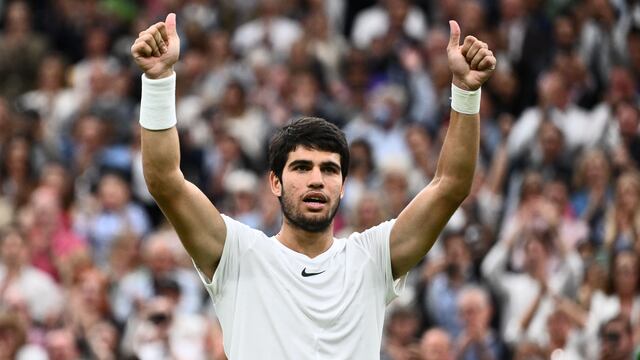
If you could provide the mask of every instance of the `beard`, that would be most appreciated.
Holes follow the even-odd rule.
[[[339,207],[340,201],[339,197],[334,206],[329,211],[327,215],[323,217],[309,217],[296,210],[296,205],[293,199],[287,197],[283,188],[281,196],[278,199],[284,216],[292,225],[307,232],[314,233],[323,232],[331,225]]]

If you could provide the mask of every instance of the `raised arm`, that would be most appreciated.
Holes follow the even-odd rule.
[[[452,106],[464,113],[452,109],[448,129],[441,152],[435,176],[431,183],[423,189],[399,215],[391,233],[390,244],[391,262],[394,278],[402,276],[418,263],[431,247],[451,216],[469,193],[473,179],[479,146],[479,120],[478,109],[465,98],[479,96],[467,92],[477,90],[488,79],[496,65],[496,60],[486,44],[471,36],[466,37],[462,46],[459,45],[460,37],[460,29],[456,21],[450,21],[451,36],[447,49],[450,70],[453,74],[453,89],[458,93],[452,95]]]
[[[144,71],[142,103],[141,102],[142,150],[143,172],[148,189],[178,234],[183,245],[196,264],[207,277],[211,278],[220,258],[226,235],[226,226],[218,211],[203,193],[194,185],[185,179],[179,167],[180,157],[178,133],[175,127],[175,75],[172,67],[178,61],[180,42],[176,30],[176,14],[169,14],[164,22],[159,22],[140,33],[131,49],[132,54],[139,67]]]

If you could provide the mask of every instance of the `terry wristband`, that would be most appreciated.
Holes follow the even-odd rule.
[[[142,78],[142,90],[139,122],[142,127],[149,130],[163,130],[168,129],[176,125],[177,121],[175,102],[176,75],[175,71],[171,76],[159,79],[149,79],[143,73]]]
[[[479,89],[472,91],[463,90],[452,83],[451,108],[459,113],[466,114],[479,114],[481,95],[481,89]]]

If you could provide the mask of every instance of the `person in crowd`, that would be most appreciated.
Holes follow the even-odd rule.
[[[64,304],[63,292],[50,275],[30,265],[28,261],[29,245],[23,233],[17,227],[9,226],[2,230],[0,237],[0,256],[1,260],[0,267],[0,302],[5,302],[9,298],[17,295],[25,300],[29,316],[35,322],[42,324],[49,324],[59,320]]]
[[[457,359],[466,360],[487,360],[491,359],[498,360],[506,357],[506,349],[499,336],[494,330],[490,328],[490,323],[493,309],[488,291],[480,287],[466,287],[461,290],[458,299],[458,311],[463,324],[463,329],[456,341],[456,347]]]
[[[433,328],[426,331],[422,336],[420,344],[420,359],[425,360],[451,360],[455,359],[451,336],[443,329],[439,328]]]

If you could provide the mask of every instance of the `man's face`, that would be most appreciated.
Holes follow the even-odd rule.
[[[330,226],[338,208],[343,192],[343,186],[340,159],[340,155],[336,153],[314,150],[299,146],[294,151],[290,152],[282,173],[282,179],[281,183],[273,173],[271,179],[272,192],[279,197],[280,203],[286,221],[293,226],[309,232],[320,232],[325,230]]]
[[[633,345],[631,335],[626,332],[624,324],[618,321],[614,321],[606,326],[601,336],[601,345],[600,360],[616,360],[629,359],[632,351]]]

